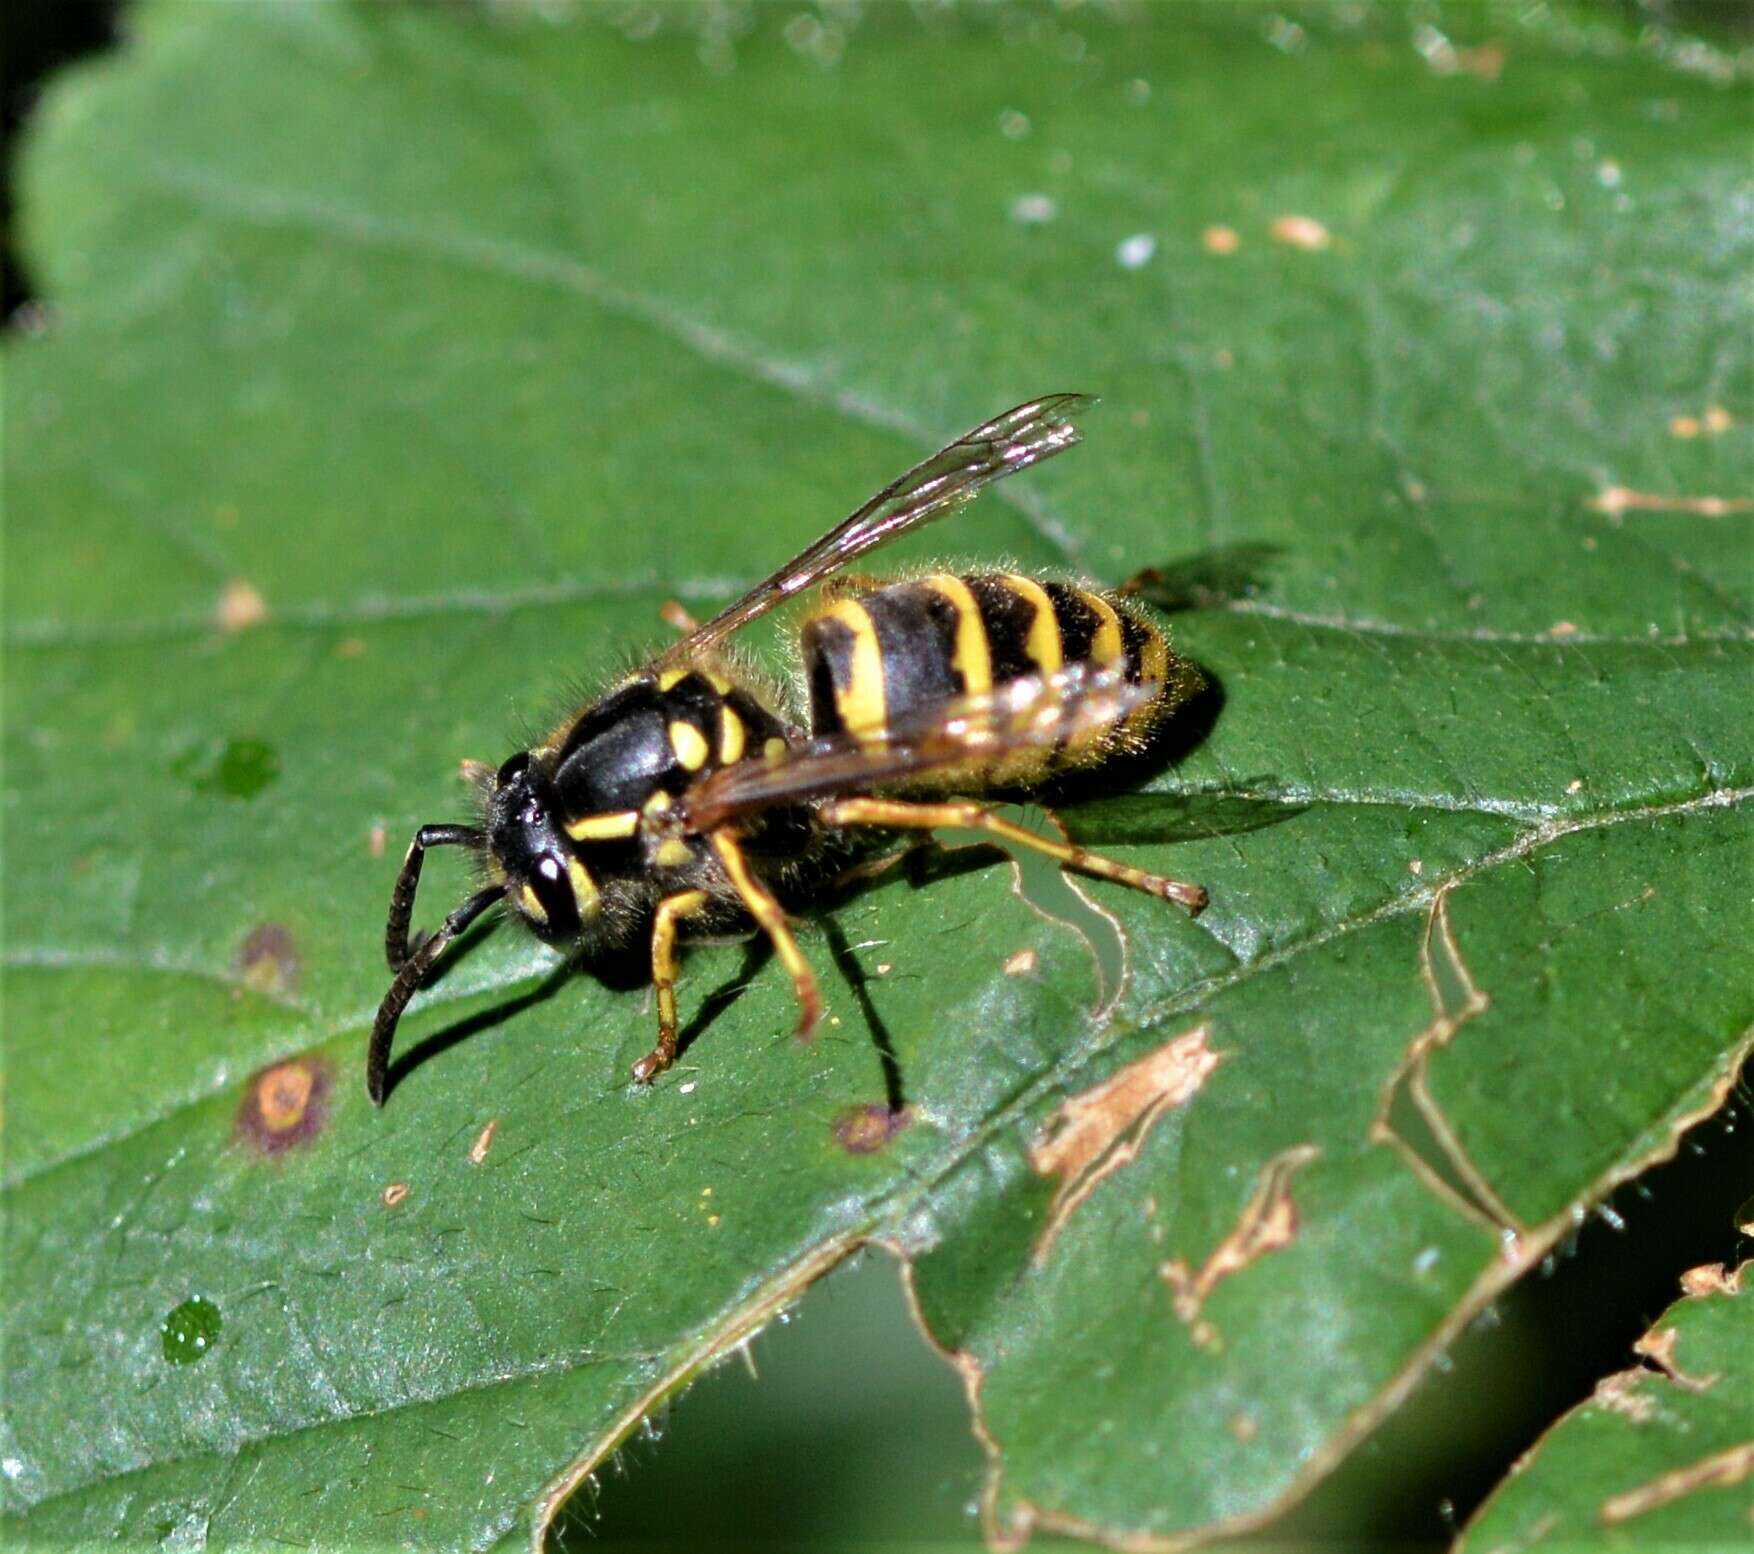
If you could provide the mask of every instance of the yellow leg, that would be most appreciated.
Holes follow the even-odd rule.
[[[778,903],[767,889],[752,873],[741,849],[731,834],[723,830],[710,833],[711,843],[730,881],[748,911],[768,937],[783,965],[792,979],[800,1013],[797,1036],[809,1036],[821,1015],[821,1001],[815,977],[794,938]]]
[[[648,1083],[671,1065],[675,1058],[677,1039],[675,984],[677,975],[676,940],[678,922],[696,912],[709,900],[706,891],[696,889],[681,892],[660,900],[656,910],[651,940],[653,984],[656,990],[659,1030],[657,1046],[633,1066],[633,1079],[639,1083]]]
[[[1067,843],[1051,840],[1006,820],[976,802],[914,803],[871,798],[850,798],[825,805],[822,816],[829,825],[916,829],[960,828],[980,830],[1011,843],[1026,846],[1056,859],[1063,867],[1120,883],[1180,904],[1196,916],[1209,903],[1205,888],[1147,873]]]

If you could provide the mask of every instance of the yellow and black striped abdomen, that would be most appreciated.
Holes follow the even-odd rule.
[[[956,574],[936,573],[865,592],[846,592],[827,601],[805,624],[802,641],[813,733],[852,732],[880,743],[890,719],[1077,663],[1119,668],[1130,680],[1163,686],[1161,694],[1121,724],[1101,729],[1069,746],[1007,759],[1002,766],[976,772],[984,782],[1014,784],[1038,780],[1053,769],[1093,764],[1121,742],[1139,736],[1198,683],[1190,667],[1174,657],[1161,630],[1130,602],[1081,586],[1008,573]]]

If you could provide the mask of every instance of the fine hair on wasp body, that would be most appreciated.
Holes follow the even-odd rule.
[[[1204,684],[1141,605],[1092,585],[1004,570],[933,571],[890,580],[835,575],[887,540],[959,510],[987,484],[1075,446],[1086,396],[1056,393],[1021,405],[974,429],[908,471],[751,591],[570,715],[543,739],[494,768],[464,763],[479,796],[477,823],[421,826],[411,843],[392,895],[385,940],[393,980],[373,1024],[365,1081],[374,1104],[385,1100],[392,1038],[403,1011],[448,945],[491,907],[502,906],[547,944],[587,957],[645,945],[659,1014],[656,1046],[633,1066],[634,1080],[648,1083],[675,1060],[678,949],[686,943],[763,933],[792,981],[804,1035],[822,1011],[816,980],[788,919],[845,866],[859,836],[957,827],[1048,854],[1065,868],[1139,889],[1199,913],[1207,893],[1015,825],[974,795],[1028,787],[1141,747],[1158,724]],[[736,661],[729,639],[775,607],[816,590],[798,636],[804,707],[799,712]],[[486,882],[426,937],[411,940],[409,923],[426,850],[457,845],[475,854]]]

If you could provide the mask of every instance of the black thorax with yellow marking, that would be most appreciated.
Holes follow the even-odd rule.
[[[682,834],[665,822],[680,795],[706,775],[743,760],[766,758],[785,748],[795,734],[749,690],[713,670],[690,668],[630,679],[575,717],[542,744],[502,766],[486,808],[487,868],[505,886],[508,903],[544,941],[570,947],[620,943],[659,896],[690,884],[694,874],[717,871],[704,838]],[[797,817],[776,815],[751,840],[759,849],[762,833],[796,829]],[[696,926],[721,931],[725,922],[704,922]]]

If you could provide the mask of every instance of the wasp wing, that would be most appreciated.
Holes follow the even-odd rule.
[[[656,659],[659,666],[686,662],[780,604],[815,585],[865,553],[907,531],[959,510],[987,484],[1076,445],[1081,435],[1071,419],[1094,403],[1088,396],[1062,392],[1024,403],[971,430],[900,476],[837,526],[729,607],[665,651]]]
[[[699,834],[774,807],[861,792],[972,762],[989,764],[1015,752],[1051,747],[1111,728],[1161,693],[1158,683],[1129,681],[1121,670],[1078,663],[1046,676],[1023,677],[987,693],[935,703],[889,720],[879,741],[844,731],[815,737],[767,757],[748,760],[721,769],[689,789],[683,800],[686,830]]]

